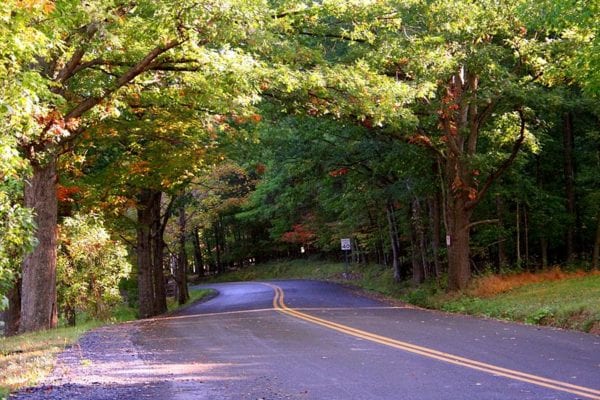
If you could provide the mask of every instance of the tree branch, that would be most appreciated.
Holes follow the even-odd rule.
[[[315,37],[329,38],[333,39],[337,39],[359,43],[367,43],[367,40],[363,39],[355,38],[353,38],[347,35],[341,34],[326,33],[322,34],[304,31],[300,31],[299,34],[301,35]]]
[[[478,225],[485,224],[489,224],[498,223],[499,221],[499,219],[489,219],[485,220],[482,220],[470,223],[464,228],[465,230],[470,229]]]
[[[178,40],[173,40],[163,46],[158,46],[151,51],[141,60],[126,72],[118,78],[116,84],[111,88],[105,91],[102,96],[90,97],[81,102],[66,115],[64,119],[66,121],[79,117],[97,105],[117,90],[130,82],[136,77],[147,70],[158,56],[175,47],[179,46],[182,42]]]
[[[513,146],[510,156],[492,173],[487,178],[482,188],[478,193],[475,199],[466,203],[465,208],[468,209],[473,209],[478,204],[494,182],[512,165],[522,146],[525,136],[525,118],[522,110],[517,110],[521,121],[519,134]]]

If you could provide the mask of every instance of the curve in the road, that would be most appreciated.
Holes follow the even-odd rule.
[[[271,283],[263,283],[273,289],[275,293],[273,300],[273,308],[287,315],[349,335],[430,358],[449,363],[503,377],[573,394],[593,400],[600,400],[600,391],[595,389],[572,384],[493,365],[424,347],[415,345],[354,328],[310,315],[286,306],[284,292],[282,288]]]

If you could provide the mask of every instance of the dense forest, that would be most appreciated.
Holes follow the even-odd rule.
[[[397,281],[443,280],[448,290],[464,290],[473,274],[564,265],[598,268],[600,245],[600,3],[596,0],[319,0],[160,0],[7,0],[0,5],[0,299],[7,312],[8,333],[26,332],[55,327],[60,316],[73,323],[79,310],[101,318],[125,291],[138,306],[140,318],[165,312],[168,277],[176,283],[178,301],[187,301],[187,275],[211,275],[278,258],[309,257],[341,259],[340,238],[351,238],[352,262],[388,265]]]

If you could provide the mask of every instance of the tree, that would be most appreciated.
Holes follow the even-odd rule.
[[[45,2],[24,2],[8,1],[0,4],[0,35],[2,39],[0,46],[0,155],[0,244],[0,309],[7,307],[7,297],[10,297],[7,332],[12,335],[18,330],[21,286],[20,264],[25,254],[35,246],[33,216],[32,211],[22,206],[23,181],[29,176],[30,171],[26,162],[18,151],[19,138],[28,137],[37,128],[33,115],[40,111],[43,96],[48,93],[41,79],[34,73],[28,70],[27,66],[35,62],[35,55],[44,54],[48,45],[48,40],[31,22],[37,18],[44,17],[48,11]]]
[[[25,189],[25,205],[36,212],[38,246],[26,257],[23,268],[22,317],[21,332],[53,327],[56,323],[56,302],[55,281],[57,212],[55,190],[57,157],[74,143],[76,139],[107,116],[119,112],[119,98],[132,82],[143,75],[149,80],[156,79],[164,71],[200,71],[213,54],[237,54],[235,50],[228,49],[229,44],[245,40],[256,27],[265,11],[261,4],[239,1],[235,5],[207,2],[201,8],[188,1],[166,2],[143,1],[132,4],[105,0],[81,3],[38,1],[35,6],[47,8],[48,18],[33,18],[29,22],[53,43],[46,52],[36,54],[31,73],[37,76],[48,94],[44,97],[44,107],[35,115],[37,126],[29,135],[20,138],[20,149],[31,165],[32,177]]]
[[[376,6],[337,4],[339,10],[333,10],[333,2],[326,7],[312,7],[294,15],[290,31],[297,35],[293,45],[311,49],[314,63],[302,79],[291,82],[287,74],[280,90],[273,88],[273,98],[292,97],[297,105],[302,98],[303,109],[308,113],[353,121],[387,133],[391,137],[427,148],[440,164],[450,245],[448,249],[449,289],[464,289],[471,275],[469,255],[470,231],[477,222],[472,222],[473,212],[495,182],[510,167],[525,144],[533,141],[535,118],[528,101],[540,94],[537,78],[543,71],[543,63],[539,63],[541,40],[528,31],[519,17],[519,2],[506,1],[469,4],[462,1],[417,2],[403,4],[381,2]],[[317,52],[327,46],[337,46],[335,52]],[[296,96],[285,96],[290,91]]]

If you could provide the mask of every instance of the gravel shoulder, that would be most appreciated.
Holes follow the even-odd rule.
[[[149,370],[145,366],[143,356],[132,342],[140,329],[139,323],[127,323],[97,328],[87,333],[75,344],[59,355],[56,366],[52,374],[40,385],[11,394],[10,399],[88,399],[92,400],[149,398],[168,391],[169,383],[158,381],[149,375]]]

